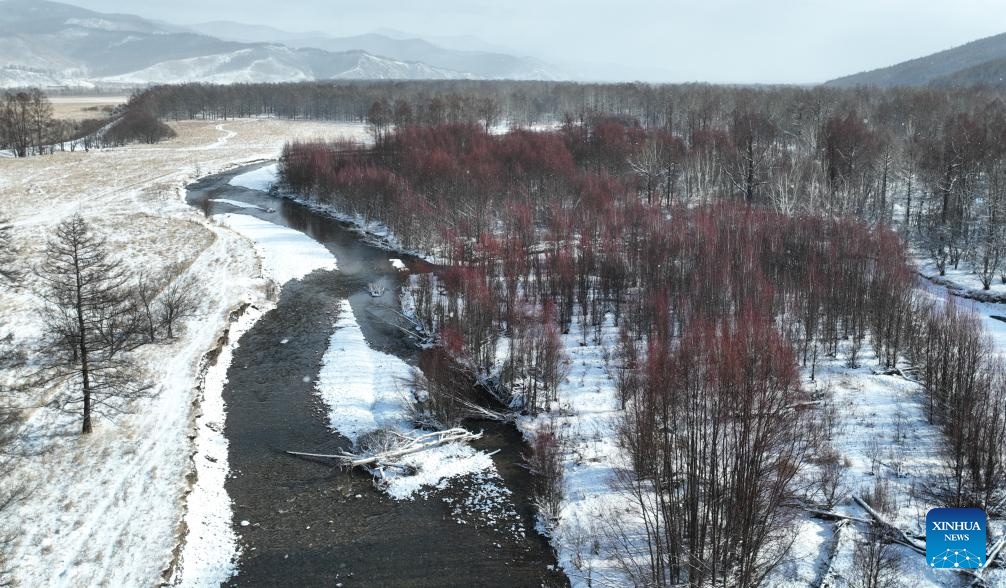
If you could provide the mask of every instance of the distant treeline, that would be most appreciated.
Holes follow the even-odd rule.
[[[112,109],[105,117],[70,120],[56,118],[48,96],[37,87],[22,91],[6,92],[0,98],[0,150],[8,150],[17,157],[47,154],[62,151],[86,150],[108,146],[116,146],[139,142],[152,143],[174,136],[174,131],[155,116],[141,109]]]
[[[376,103],[401,122],[432,125],[448,123],[485,122],[486,114],[509,123],[522,125],[561,122],[565,119],[584,120],[598,114],[629,117],[645,127],[663,127],[684,133],[728,123],[735,110],[756,110],[785,128],[817,122],[835,111],[857,111],[877,124],[893,130],[903,129],[904,118],[923,111],[937,118],[943,112],[964,110],[1000,97],[1000,92],[980,88],[960,89],[850,89],[785,86],[746,87],[699,84],[661,85],[638,83],[606,84],[582,84],[569,82],[456,80],[452,81],[357,81],[219,85],[193,84],[155,86],[134,94],[130,104],[164,119],[229,118],[268,116],[296,119],[366,121]]]

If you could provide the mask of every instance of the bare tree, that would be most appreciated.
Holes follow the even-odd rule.
[[[31,98],[26,92],[8,93],[4,95],[3,102],[0,106],[0,145],[12,150],[16,157],[27,157],[30,153],[30,149],[32,145],[32,131],[30,111]]]
[[[533,500],[545,522],[547,528],[553,528],[558,521],[560,515],[561,505],[565,495],[564,483],[563,454],[565,440],[561,432],[551,421],[535,434],[531,446],[531,453],[524,457],[526,466],[533,476]]]
[[[31,88],[28,93],[29,101],[29,114],[32,140],[36,148],[36,153],[42,154],[43,146],[49,143],[50,135],[52,128],[53,108],[47,96],[38,88]]]
[[[827,448],[819,460],[820,473],[817,482],[817,489],[823,501],[823,505],[830,510],[848,498],[849,492],[846,486],[847,470],[840,455],[832,448]]]
[[[6,92],[0,105],[0,147],[10,148],[16,157],[26,157],[34,153],[41,153],[43,144],[48,140],[52,130],[52,107],[46,95],[36,87],[26,91]]]
[[[174,339],[179,322],[195,316],[198,309],[199,290],[194,280],[190,277],[177,277],[179,272],[176,267],[171,273],[176,275],[164,289],[157,301],[159,323],[164,327],[167,338]]]
[[[158,292],[161,288],[160,280],[156,279],[145,273],[140,273],[132,290],[133,298],[142,328],[142,332],[146,342],[156,342],[160,320],[156,306]]]
[[[864,541],[857,543],[854,550],[855,554],[854,560],[856,567],[857,576],[854,580],[856,586],[863,588],[890,588],[897,585],[901,564],[897,551],[888,532],[880,528],[871,528]]]
[[[59,391],[54,402],[62,409],[81,410],[83,434],[92,432],[92,413],[105,409],[120,411],[124,402],[144,395],[151,387],[142,381],[138,369],[121,353],[128,347],[124,344],[135,332],[131,321],[125,319],[125,313],[130,312],[127,276],[119,261],[111,257],[105,242],[78,213],[59,224],[46,246],[45,259],[38,272],[46,287],[44,297],[46,304],[42,312],[47,335],[43,350],[43,365],[40,371],[40,384],[57,387]]]
[[[0,278],[9,282],[17,282],[21,276],[18,266],[16,247],[12,237],[12,227],[9,219],[0,216]]]

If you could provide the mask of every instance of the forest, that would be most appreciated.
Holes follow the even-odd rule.
[[[986,289],[1003,274],[1003,136],[1006,113],[1002,100],[979,92],[758,90],[673,87],[654,121],[627,90],[621,110],[564,112],[545,128],[494,130],[498,121],[478,116],[475,97],[467,119],[429,118],[430,104],[373,102],[367,112],[374,143],[288,143],[280,164],[283,189],[367,222],[383,224],[403,248],[433,255],[437,271],[410,282],[413,326],[438,344],[423,354],[427,378],[454,377],[447,369],[431,369],[450,358],[525,415],[555,414],[558,389],[568,367],[561,336],[577,332],[582,345],[601,340],[603,329],[617,328],[620,344],[612,351],[622,412],[617,434],[631,461],[619,483],[643,512],[648,547],[643,557],[627,548],[620,561],[639,584],[758,586],[790,548],[793,504],[833,506],[837,499],[837,454],[830,445],[835,420],[802,382],[801,371],[813,382],[820,358],[843,357],[850,368],[858,367],[869,349],[879,371],[906,375],[923,386],[927,419],[945,434],[942,474],[929,481],[928,499],[945,506],[985,508],[991,517],[1002,507],[1006,429],[1006,374],[975,313],[952,302],[937,302],[916,282],[915,261],[931,262],[941,274],[949,267],[972,268]],[[539,506],[556,504],[558,467],[557,432],[546,427],[533,445],[540,455],[536,469],[551,477],[540,488]],[[449,421],[465,407],[429,394],[431,407]],[[868,503],[883,511],[886,492],[879,481]],[[512,122],[506,106],[492,111]]]
[[[491,131],[500,125],[561,127],[571,155],[592,170],[603,172],[641,193],[647,203],[665,206],[737,199],[789,215],[801,213],[857,218],[871,224],[895,226],[930,256],[941,272],[965,259],[975,263],[982,281],[990,285],[1001,264],[1001,219],[1004,152],[999,138],[1006,132],[1006,103],[992,89],[851,89],[772,87],[758,89],[703,85],[596,84],[453,81],[157,86],[133,95],[128,110],[170,119],[264,116],[369,122],[377,135],[411,126],[476,125]]]
[[[984,508],[991,519],[1006,514],[1006,367],[980,315],[968,305],[934,295],[930,281],[968,274],[979,286],[959,292],[965,297],[999,302],[992,285],[1006,283],[1006,102],[993,90],[877,89],[451,81],[154,86],[134,94],[125,110],[70,134],[97,146],[156,141],[170,135],[172,120],[272,118],[364,122],[371,140],[290,141],[280,156],[278,195],[299,199],[380,233],[389,247],[425,258],[431,271],[409,276],[401,298],[404,324],[423,348],[411,386],[415,425],[448,432],[470,417],[525,422],[534,499],[546,532],[555,533],[563,516],[572,433],[560,423],[579,413],[562,398],[577,349],[599,348],[619,410],[611,433],[621,460],[612,486],[631,503],[636,519],[605,521],[603,547],[554,546],[567,550],[592,549],[638,586],[766,585],[794,547],[797,519],[806,513],[839,518],[835,507],[852,495],[877,522],[854,554],[869,587],[881,587],[898,570],[890,545],[917,547],[912,538],[885,520],[899,509],[885,476],[875,475],[869,487],[852,488],[840,439],[840,409],[820,374],[836,364],[916,384],[924,418],[939,437],[937,464],[912,497],[931,506]],[[123,276],[114,296],[97,296],[122,312],[98,313],[93,331],[95,357],[114,359],[119,348],[172,337],[173,306],[189,312],[188,300],[150,298],[148,279]],[[66,148],[43,95],[7,93],[0,117],[2,144],[21,157]],[[60,347],[61,374],[76,374],[85,355]],[[458,392],[472,383],[497,401],[490,406]],[[868,450],[873,476],[887,459],[878,448]],[[74,341],[63,326],[52,345]],[[77,315],[97,304],[76,302]]]

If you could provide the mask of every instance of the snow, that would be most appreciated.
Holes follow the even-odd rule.
[[[483,451],[476,450],[464,443],[452,443],[406,456],[400,463],[415,469],[415,473],[408,475],[390,470],[385,472],[387,482],[386,491],[390,496],[398,500],[410,499],[419,494],[421,490],[443,489],[452,478],[483,472],[495,474],[495,467],[489,454]]]
[[[135,403],[128,412],[97,419],[92,435],[81,437],[79,417],[43,406],[49,393],[37,389],[18,397],[26,407],[23,448],[28,453],[14,465],[13,477],[37,488],[27,499],[0,514],[0,523],[14,535],[8,554],[14,583],[25,586],[160,586],[168,575],[184,586],[203,583],[190,573],[223,575],[223,565],[232,555],[228,547],[202,561],[188,552],[183,570],[176,569],[178,555],[185,552],[186,526],[198,529],[199,494],[189,501],[190,480],[215,445],[208,424],[223,419],[209,414],[216,409],[199,404],[202,359],[228,329],[228,317],[235,308],[251,301],[262,309],[268,291],[249,239],[208,219],[184,201],[184,186],[201,176],[276,157],[287,140],[366,134],[366,125],[254,119],[225,122],[189,121],[170,123],[179,136],[160,144],[62,153],[24,159],[0,158],[0,209],[11,219],[16,252],[28,267],[39,264],[40,240],[60,219],[79,211],[109,238],[109,243],[130,270],[157,272],[177,263],[201,285],[199,316],[187,322],[176,340],[140,348],[133,356],[157,385],[157,396]],[[40,331],[38,281],[29,271],[21,288],[0,287],[0,334],[13,333],[17,347],[33,349]],[[211,481],[219,490],[224,474],[219,469],[215,475],[199,471],[198,485],[208,492]],[[190,537],[206,544],[223,538],[204,526]],[[206,510],[216,511],[220,505],[212,502]]]
[[[208,199],[210,202],[226,204],[233,207],[242,209],[255,210],[266,212],[271,212],[270,210],[261,206],[230,199]]]
[[[560,565],[567,573],[573,586],[585,586],[590,582],[598,582],[602,585],[625,585],[628,581],[615,563],[607,558],[609,546],[597,527],[598,521],[609,519],[615,512],[625,512],[635,507],[614,488],[615,468],[622,464],[623,450],[618,446],[616,428],[622,411],[617,396],[613,376],[605,357],[616,347],[619,331],[609,314],[597,340],[591,332],[584,338],[580,326],[574,323],[569,332],[561,337],[570,368],[568,376],[560,385],[557,394],[558,402],[550,411],[535,418],[521,417],[517,425],[529,440],[540,428],[548,424],[556,426],[565,442],[563,466],[566,492],[557,527],[553,529],[538,528],[550,537]],[[600,550],[591,550],[582,546],[583,538],[588,536],[599,541]],[[589,582],[583,570],[590,568]]]
[[[253,242],[258,256],[262,260],[263,273],[277,284],[282,285],[291,280],[300,279],[315,271],[321,270],[332,271],[337,269],[337,260],[331,252],[315,240],[295,230],[247,215],[229,213],[212,216],[215,220],[232,229]]]
[[[368,346],[347,299],[341,302],[338,319],[327,350],[323,357],[316,388],[323,401],[330,407],[330,426],[355,444],[361,435],[382,428],[404,426],[403,397],[405,393],[402,389],[411,369],[405,362],[395,356],[372,349]]]
[[[278,179],[278,164],[271,164],[236,176],[230,180],[229,184],[235,186],[258,191],[268,192]]]
[[[307,81],[313,78],[303,65],[292,63],[297,57],[294,51],[284,47],[274,46],[260,49],[239,49],[231,52],[176,59],[168,59],[136,71],[101,78],[94,80],[108,84],[121,84],[138,85],[152,83],[178,83],[197,82],[222,84]]]
[[[183,586],[214,586],[222,584],[234,574],[238,549],[237,538],[232,528],[232,516],[231,501],[225,490],[225,482],[228,475],[228,442],[223,432],[226,418],[226,409],[222,395],[227,379],[227,372],[240,337],[252,327],[262,315],[264,311],[250,306],[230,327],[227,337],[228,344],[224,345],[214,364],[208,368],[203,382],[202,413],[196,420],[197,432],[195,460],[197,480],[189,497],[185,520],[188,531],[179,562],[177,584]]]
[[[396,270],[403,271],[407,269],[407,268],[404,262],[400,259],[389,259],[389,261]]]
[[[424,433],[411,427],[406,417],[407,381],[411,371],[410,366],[395,356],[372,349],[367,343],[347,299],[341,302],[338,318],[316,382],[316,390],[329,409],[330,427],[356,444],[363,435],[382,429],[393,430],[403,435],[418,435]],[[500,478],[489,454],[458,441],[405,456],[400,462],[409,472],[394,467],[383,472],[382,482],[388,495],[399,500],[426,496],[430,490],[443,489],[450,480],[481,473],[484,477]]]
[[[925,536],[925,516],[929,509],[940,505],[920,493],[941,470],[942,433],[925,419],[923,391],[919,382],[901,376],[876,373],[878,363],[869,345],[865,345],[859,368],[848,368],[844,352],[833,358],[821,358],[815,382],[810,381],[808,371],[804,369],[804,387],[809,390],[830,394],[837,411],[838,422],[831,442],[846,466],[843,485],[847,492],[861,496],[882,479],[886,483],[895,506],[894,513],[884,513],[898,528],[920,536]],[[798,523],[798,533],[794,551],[773,578],[781,586],[805,586],[817,577],[816,560],[809,558],[808,546],[820,543],[820,537],[833,537],[833,524],[803,516]],[[905,585],[928,587],[945,586],[948,578],[945,572],[934,571],[925,565],[923,556],[905,547],[898,547]],[[839,536],[833,564],[832,582],[857,575],[854,549],[857,542],[864,541],[861,525],[845,527]],[[1006,305],[957,298],[956,303],[963,307],[974,309],[982,320],[996,350],[1001,354],[1006,352],[1006,323],[990,318],[994,315],[1006,315]],[[977,278],[965,270],[948,270],[942,281],[961,292],[981,292],[981,285]],[[951,293],[946,287],[922,281],[918,288],[941,303]],[[861,507],[847,499],[834,508],[838,513],[861,518],[869,518]],[[989,517],[989,537],[994,542],[1006,529],[1005,522]],[[1002,570],[990,570],[987,577],[991,585],[1002,585]],[[922,275],[934,277],[937,273],[933,267],[921,262]]]

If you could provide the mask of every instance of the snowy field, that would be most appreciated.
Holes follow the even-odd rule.
[[[187,493],[209,490],[191,482],[198,471],[204,481],[225,477],[226,470],[208,471],[199,463],[220,451],[220,438],[208,434],[223,421],[223,406],[211,397],[214,386],[204,386],[205,413],[199,404],[204,356],[227,330],[229,313],[247,301],[266,308],[271,281],[300,274],[304,269],[282,267],[280,260],[260,259],[251,242],[264,227],[231,226],[207,220],[184,202],[184,186],[195,179],[248,162],[277,157],[286,140],[367,136],[363,125],[254,119],[220,122],[197,121],[172,123],[179,136],[159,144],[0,161],[0,213],[11,219],[18,254],[30,268],[40,261],[44,236],[62,219],[78,211],[108,236],[114,250],[129,253],[124,260],[130,268],[154,272],[178,264],[202,285],[199,313],[176,340],[140,348],[139,357],[158,393],[153,398],[136,402],[128,413],[97,421],[92,436],[79,435],[79,418],[44,407],[45,391],[21,397],[26,416],[21,448],[25,456],[16,463],[14,477],[28,483],[33,493],[5,515],[6,530],[14,537],[11,556],[15,581],[26,586],[150,586],[172,580],[191,585],[226,572],[220,561],[201,561],[184,554],[193,577],[175,573],[187,523],[207,546],[226,544],[229,538],[208,536],[198,529],[199,509],[185,522]],[[40,332],[38,280],[29,275],[20,287],[0,289],[0,335],[13,334],[16,345],[31,350]]]

